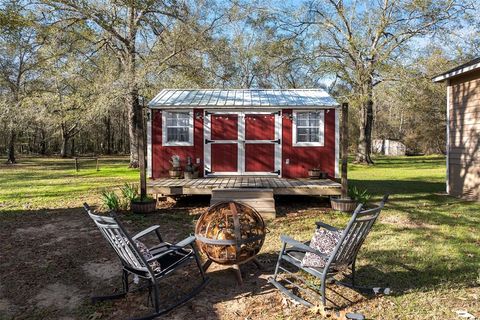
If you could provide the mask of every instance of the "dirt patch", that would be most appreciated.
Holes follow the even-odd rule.
[[[15,306],[6,299],[1,299],[0,297],[0,319],[3,319],[2,316],[10,316],[14,315],[16,308]]]
[[[82,223],[79,221],[72,220],[74,221],[60,221],[51,223],[47,223],[39,226],[33,226],[22,228],[15,229],[17,233],[24,235],[32,236],[33,235],[38,237],[41,236],[47,236],[57,234],[62,235],[60,234],[64,234],[68,230],[77,230],[82,231]]]
[[[34,297],[33,301],[40,307],[54,307],[58,309],[63,309],[72,310],[80,305],[85,296],[74,286],[70,286],[60,283],[55,283],[46,286]]]
[[[90,277],[97,280],[100,279],[105,280],[109,280],[120,275],[120,266],[119,262],[115,261],[105,261],[101,262],[91,262],[87,263],[82,266],[83,271]]]

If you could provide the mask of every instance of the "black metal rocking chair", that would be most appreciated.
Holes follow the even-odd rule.
[[[293,300],[308,307],[314,306],[313,303],[302,298],[295,294],[280,283],[279,274],[281,272],[288,274],[303,283],[303,287],[288,279],[283,279],[289,284],[303,292],[308,294],[310,288],[321,297],[321,303],[326,306],[326,296],[325,292],[327,283],[334,283],[348,287],[359,291],[365,293],[369,292],[373,293],[383,290],[380,288],[372,288],[360,287],[355,285],[355,263],[358,252],[370,230],[388,199],[388,194],[383,197],[380,204],[376,207],[372,209],[362,210],[362,205],[359,205],[354,212],[348,224],[341,234],[340,239],[330,254],[326,255],[319,251],[309,246],[309,243],[303,243],[293,239],[285,235],[281,235],[282,246],[275,269],[275,273],[269,280],[276,288]],[[281,263],[284,261],[321,280],[320,287],[314,285],[299,275],[297,275],[285,268]],[[326,261],[324,267],[307,267],[302,265],[302,261],[307,251],[321,257]],[[346,283],[337,280],[333,277],[350,269],[351,273],[349,276],[351,283]],[[330,231],[343,231],[329,225],[321,222],[316,222],[317,228],[323,228]]]
[[[97,215],[93,213],[89,206],[85,203],[84,208],[117,254],[123,266],[123,292],[112,295],[92,298],[93,303],[94,302],[125,297],[129,290],[129,276],[132,275],[137,279],[143,279],[147,281],[149,290],[149,296],[153,301],[154,313],[137,319],[152,319],[166,313],[190,300],[203,289],[209,280],[205,275],[195,247],[194,248],[195,237],[191,236],[175,244],[164,242],[159,231],[159,226],[157,225],[148,228],[131,237],[117,218],[113,212],[110,217]],[[159,281],[169,275],[178,268],[194,259],[202,279],[201,283],[188,293],[172,305],[162,308],[160,305],[160,296]],[[154,232],[159,239],[159,245],[148,248],[151,258],[146,259],[141,250],[136,243],[138,239]],[[153,268],[152,263],[156,261],[160,263],[159,268]]]

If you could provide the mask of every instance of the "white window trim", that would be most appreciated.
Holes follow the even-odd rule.
[[[292,137],[292,145],[295,147],[324,147],[325,123],[325,110],[293,110],[292,129],[293,132]],[[297,114],[305,112],[320,112],[320,135],[319,142],[297,142]]]
[[[181,142],[167,142],[167,134],[166,119],[167,113],[171,113],[180,112],[185,113],[185,111],[167,111],[163,110],[162,113],[162,146],[193,146],[194,144],[194,128],[193,109],[189,109],[191,110],[186,110],[189,114],[189,141]]]

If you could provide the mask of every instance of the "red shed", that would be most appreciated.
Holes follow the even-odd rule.
[[[150,178],[169,177],[170,161],[173,155],[179,156],[182,168],[189,158],[200,167],[200,176],[208,177],[231,176],[261,176],[289,178],[299,178],[308,177],[308,169],[319,168],[331,178],[338,177],[339,143],[339,104],[322,89],[256,90],[199,90],[165,89],[149,102],[150,115],[147,125],[147,171]]]

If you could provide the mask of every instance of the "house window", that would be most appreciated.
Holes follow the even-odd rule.
[[[324,111],[294,111],[293,116],[293,146],[324,146]]]
[[[164,111],[162,114],[162,138],[164,146],[193,146],[193,111]]]

